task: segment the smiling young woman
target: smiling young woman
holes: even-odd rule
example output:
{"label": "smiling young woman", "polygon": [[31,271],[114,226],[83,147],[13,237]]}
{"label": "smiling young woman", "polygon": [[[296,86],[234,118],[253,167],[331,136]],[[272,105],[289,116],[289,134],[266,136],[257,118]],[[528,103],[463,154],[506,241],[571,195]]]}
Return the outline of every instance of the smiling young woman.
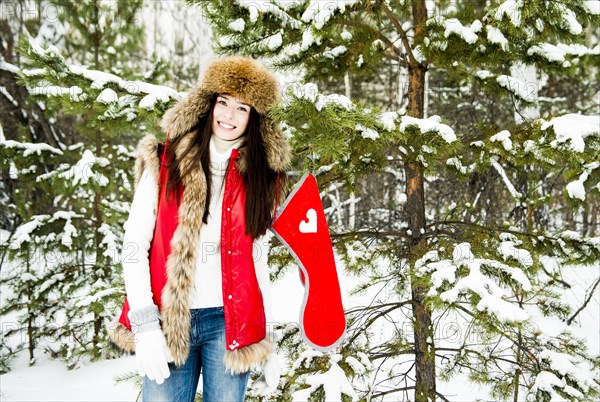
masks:
{"label": "smiling young woman", "polygon": [[247,101],[231,95],[221,94],[217,98],[213,112],[212,127],[212,132],[216,139],[221,140],[217,142],[223,151],[228,142],[236,140],[244,134],[249,120],[251,107]]}
{"label": "smiling young woman", "polygon": [[267,113],[278,99],[278,83],[270,71],[252,58],[230,57],[211,62],[199,83],[188,96],[166,112],[161,125],[169,141],[165,149],[152,135],[140,140],[136,165],[136,188],[124,236],[124,250],[135,250],[123,259],[123,273],[127,297],[121,313],[110,328],[111,340],[126,350],[135,352],[138,371],[143,377],[142,400],[193,401],[201,372],[203,380],[203,401],[243,401],[250,368],[263,365],[267,383],[276,386],[279,375],[272,343],[265,326],[270,319],[270,285],[267,264],[268,229],[277,198],[284,200],[287,181],[285,171],[290,161],[289,145]]}

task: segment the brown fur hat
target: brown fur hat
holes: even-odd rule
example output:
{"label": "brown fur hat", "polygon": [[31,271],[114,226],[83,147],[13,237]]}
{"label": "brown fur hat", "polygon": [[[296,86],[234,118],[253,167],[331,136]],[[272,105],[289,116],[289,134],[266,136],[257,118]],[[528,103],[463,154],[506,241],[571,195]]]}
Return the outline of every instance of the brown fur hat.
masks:
{"label": "brown fur hat", "polygon": [[202,84],[205,90],[214,93],[230,94],[235,95],[247,100],[261,114],[265,114],[279,98],[278,83],[276,77],[266,68],[254,59],[245,57],[230,57],[213,61],[206,70]]}
{"label": "brown fur hat", "polygon": [[198,117],[207,113],[210,106],[210,101],[215,94],[230,94],[247,100],[256,110],[260,114],[266,114],[279,99],[279,85],[275,76],[261,63],[249,57],[234,56],[215,60],[210,63],[204,72],[203,76],[196,86],[189,93],[188,97],[179,101],[176,105],[166,112],[161,122],[161,126],[165,132],[170,132],[170,138],[180,135],[189,131],[197,121]]}
{"label": "brown fur hat", "polygon": [[[261,130],[266,147],[269,166],[276,171],[285,169],[290,164],[290,152],[289,147],[278,127],[268,114],[269,110],[279,99],[279,84],[274,74],[261,63],[249,57],[233,56],[214,60],[209,64],[197,85],[190,91],[187,97],[179,101],[165,113],[160,123],[161,127],[171,140],[187,133],[195,126],[201,116],[209,112],[211,100],[215,94],[228,94],[245,99],[254,107],[261,117]],[[241,170],[245,168],[242,162]]]}

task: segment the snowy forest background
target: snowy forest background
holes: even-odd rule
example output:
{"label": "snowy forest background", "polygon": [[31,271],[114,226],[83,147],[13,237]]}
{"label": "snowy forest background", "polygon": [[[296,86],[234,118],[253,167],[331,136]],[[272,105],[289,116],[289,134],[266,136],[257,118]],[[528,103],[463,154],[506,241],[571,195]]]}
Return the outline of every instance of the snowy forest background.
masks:
{"label": "snowy forest background", "polygon": [[284,97],[273,112],[292,144],[295,154],[292,182],[311,170],[317,177],[330,226],[349,328],[343,345],[331,353],[316,352],[302,343],[298,330],[298,315],[303,293],[294,259],[275,239],[270,250],[276,323],[284,369],[278,389],[267,400],[328,401],[497,401],[598,400],[600,388],[600,2],[579,0],[294,0],[284,1],[0,0],[0,134],[1,187],[0,236],[0,400],[135,400],[140,394],[132,356],[125,356],[109,343],[105,327],[119,310],[124,294],[120,265],[123,229],[132,195],[134,146],[144,134],[153,133],[164,140],[156,125],[162,114],[193,86],[206,63],[222,54],[244,54],[259,58],[278,72]]}

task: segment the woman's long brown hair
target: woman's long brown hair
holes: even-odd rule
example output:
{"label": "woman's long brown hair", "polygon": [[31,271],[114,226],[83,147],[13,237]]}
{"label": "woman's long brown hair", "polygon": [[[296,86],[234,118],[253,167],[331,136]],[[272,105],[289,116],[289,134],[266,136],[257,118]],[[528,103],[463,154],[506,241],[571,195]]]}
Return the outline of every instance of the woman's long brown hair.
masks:
{"label": "woman's long brown hair", "polygon": [[[261,116],[255,109],[251,108],[248,125],[245,132],[246,140],[239,152],[244,152],[246,170],[243,178],[246,189],[246,209],[245,213],[246,233],[254,238],[264,235],[271,223],[271,217],[275,203],[275,195],[277,183],[277,172],[269,168],[266,150],[261,131]],[[212,177],[210,167],[210,157],[209,148],[211,133],[211,120],[217,96],[215,95],[211,100],[211,105],[208,113],[199,117],[198,123],[189,131],[196,133],[194,139],[186,149],[177,158],[174,150],[178,148],[184,135],[179,136],[168,143],[167,155],[168,167],[168,175],[167,194],[168,198],[173,197],[179,202],[179,190],[182,184],[182,177],[189,173],[190,166],[186,171],[180,171],[180,161],[190,153],[194,159],[199,158],[206,180],[207,189],[202,221],[206,225],[208,217],[211,194]],[[287,182],[285,172],[280,172],[280,187]],[[280,199],[284,194],[280,192]]]}

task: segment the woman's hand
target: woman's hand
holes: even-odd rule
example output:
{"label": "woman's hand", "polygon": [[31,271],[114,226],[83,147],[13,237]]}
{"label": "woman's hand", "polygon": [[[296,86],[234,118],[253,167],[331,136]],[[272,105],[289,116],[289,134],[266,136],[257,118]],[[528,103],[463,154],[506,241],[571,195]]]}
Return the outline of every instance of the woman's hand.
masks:
{"label": "woman's hand", "polygon": [[153,329],[145,332],[139,332],[135,334],[136,348],[135,352],[136,356],[136,362],[137,370],[140,376],[146,375],[149,379],[157,382],[157,384],[162,384],[166,378],[170,377],[170,371],[168,366],[168,362],[172,362],[173,358],[169,349],[168,349],[164,335],[161,329]]}
{"label": "woman's hand", "polygon": [[261,396],[268,395],[276,390],[279,382],[281,371],[281,365],[277,353],[272,353],[271,355],[262,367],[263,371],[262,375],[258,379],[254,381],[251,387],[252,390],[256,395]]}
{"label": "woman's hand", "polygon": [[170,371],[168,366],[168,362],[172,362],[173,358],[167,344],[159,322],[160,317],[158,307],[153,304],[140,309],[130,311],[128,314],[134,334],[136,346],[135,350],[137,371],[141,377],[145,375],[151,380],[155,380],[158,384],[162,384],[166,378],[170,377]]}

